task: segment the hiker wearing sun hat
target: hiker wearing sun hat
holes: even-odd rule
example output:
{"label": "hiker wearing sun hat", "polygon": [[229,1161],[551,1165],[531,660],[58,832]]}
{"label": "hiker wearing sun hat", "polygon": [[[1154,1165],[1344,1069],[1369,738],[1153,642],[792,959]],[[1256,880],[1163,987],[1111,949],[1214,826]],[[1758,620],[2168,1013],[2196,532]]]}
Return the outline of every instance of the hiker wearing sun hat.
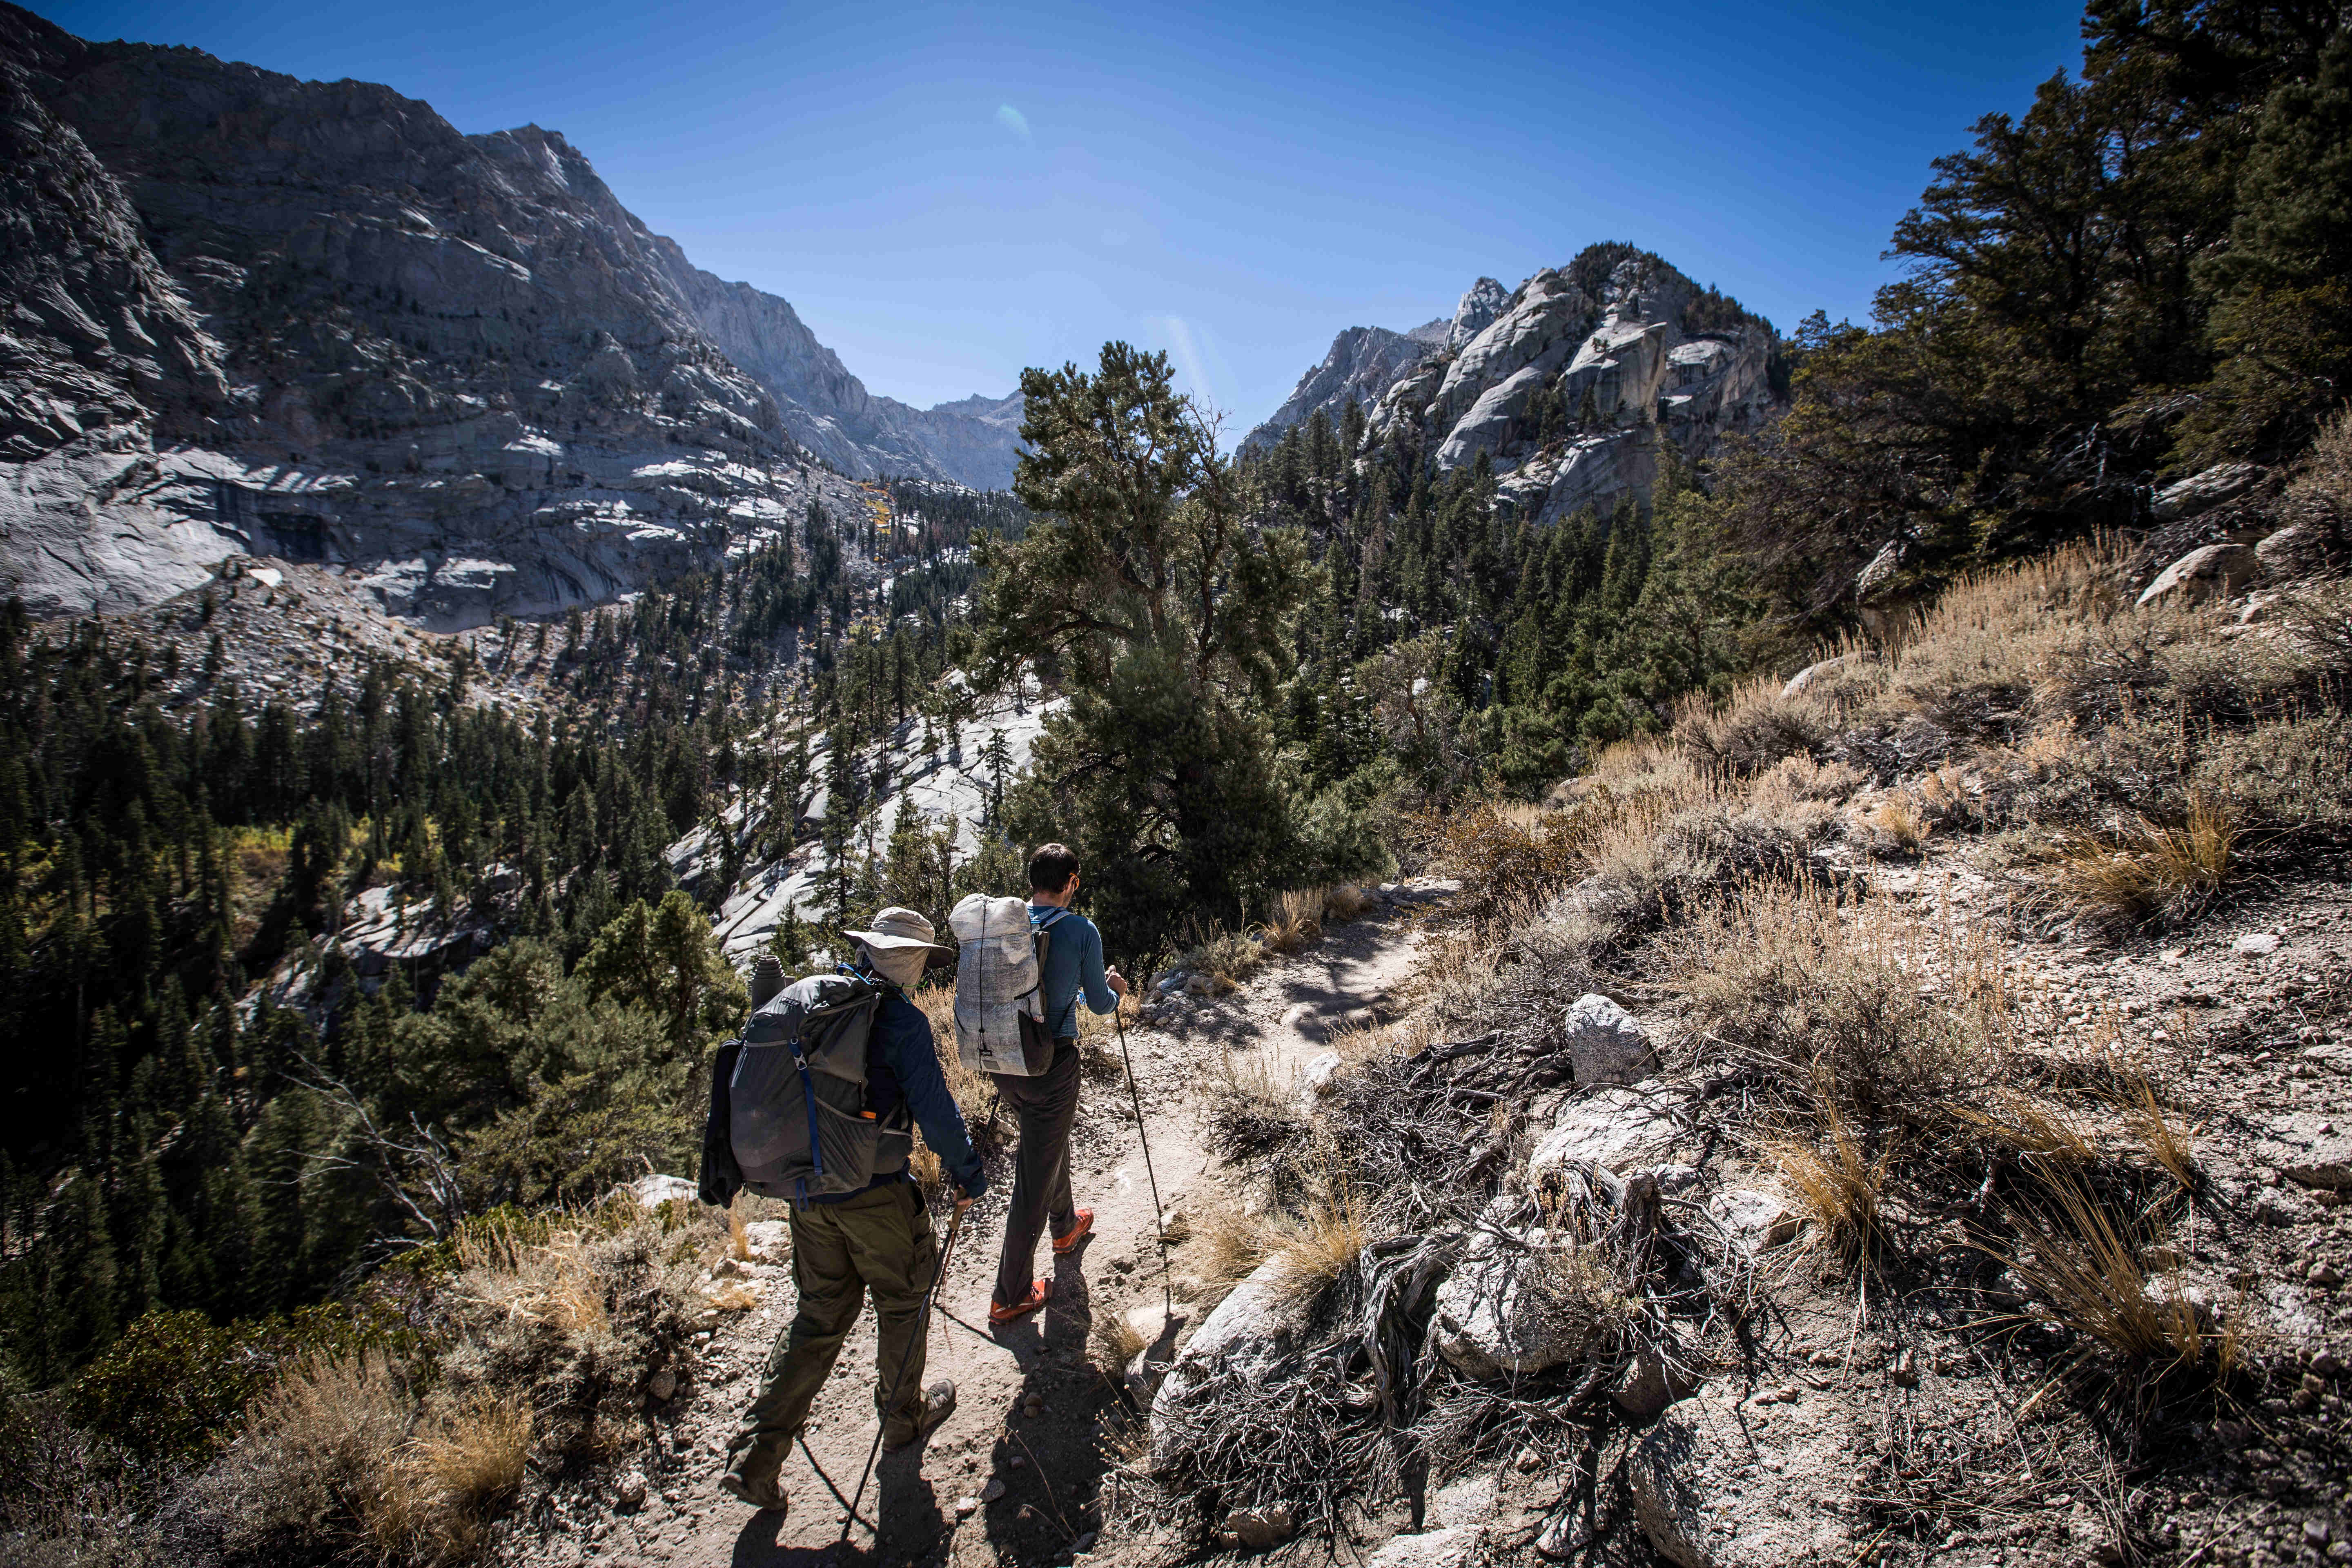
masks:
{"label": "hiker wearing sun hat", "polygon": [[[865,1111],[881,1129],[872,1181],[852,1191],[809,1196],[794,1203],[789,1215],[798,1306],[793,1322],[772,1352],[761,1387],[732,1444],[721,1489],[760,1509],[784,1510],[779,1471],[870,1291],[877,1324],[877,1400],[887,1449],[908,1447],[929,1435],[954,1409],[955,1386],[943,1379],[925,1388],[921,1314],[938,1269],[938,1243],[927,1207],[907,1168],[912,1137],[898,1133],[912,1121],[956,1185],[959,1209],[985,1190],[984,1172],[941,1074],[929,1019],[905,995],[928,966],[952,961],[951,950],[937,942],[929,921],[913,910],[891,906],[879,911],[867,929],[845,931],[856,947],[838,975],[812,977],[781,992],[769,1005],[789,1009],[796,994],[831,986],[855,1005],[874,1005],[865,1053]],[[706,1179],[706,1201],[717,1196]]]}

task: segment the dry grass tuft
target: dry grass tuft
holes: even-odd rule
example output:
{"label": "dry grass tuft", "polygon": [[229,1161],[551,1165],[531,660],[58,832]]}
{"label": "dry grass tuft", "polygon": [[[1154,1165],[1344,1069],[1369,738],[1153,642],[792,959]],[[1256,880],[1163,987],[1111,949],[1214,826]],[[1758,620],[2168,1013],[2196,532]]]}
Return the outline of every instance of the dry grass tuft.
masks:
{"label": "dry grass tuft", "polygon": [[1279,1251],[1278,1291],[1293,1300],[1318,1299],[1353,1267],[1368,1240],[1360,1211],[1352,1192],[1343,1189],[1335,1195],[1315,1202],[1305,1214],[1287,1220],[1288,1238]]}
{"label": "dry grass tuft", "polygon": [[1927,929],[1893,905],[1874,900],[1845,907],[1827,883],[1804,879],[1751,883],[1701,908],[1669,942],[1692,1005],[1692,1031],[1717,1056],[1759,1075],[1768,1090],[1792,1106],[1825,1106],[1858,1123],[1927,1117],[1957,1089],[1981,1078],[1987,1063],[1987,1023],[1970,1008],[1946,1003],[1923,983],[1937,971],[1965,992],[1973,952],[1961,932]]}
{"label": "dry grass tuft", "polygon": [[758,1306],[761,1300],[760,1293],[748,1283],[739,1280],[730,1280],[720,1284],[709,1293],[709,1306],[721,1311],[732,1312],[748,1310]]}
{"label": "dry grass tuft", "polygon": [[1961,1122],[1982,1132],[2012,1155],[2044,1166],[2082,1167],[2095,1161],[2098,1152],[2063,1108],[2016,1089],[2003,1086],[1993,1090],[1985,1108],[1955,1105],[1952,1112]]}
{"label": "dry grass tuft", "polygon": [[1213,1281],[1230,1286],[1246,1278],[1284,1246],[1288,1237],[1282,1215],[1269,1211],[1248,1213],[1230,1205],[1212,1210],[1200,1232],[1205,1273]]}
{"label": "dry grass tuft", "polygon": [[2202,1365],[2210,1352],[2226,1352],[2225,1336],[2209,1329],[2173,1270],[2152,1271],[2147,1259],[2158,1241],[2144,1224],[2114,1214],[2079,1177],[2060,1174],[2045,1182],[2047,1203],[2011,1213],[2025,1251],[1999,1258],[2041,1299],[2056,1323],[2162,1375],[2175,1369]]}
{"label": "dry grass tuft", "polygon": [[1297,1302],[1318,1297],[1350,1269],[1367,1241],[1363,1217],[1352,1192],[1342,1187],[1337,1194],[1312,1199],[1300,1213],[1286,1213],[1272,1207],[1251,1214],[1231,1206],[1213,1211],[1202,1236],[1209,1275],[1222,1283],[1238,1283],[1272,1260],[1279,1263],[1275,1284],[1279,1295]]}
{"label": "dry grass tuft", "polygon": [[2063,896],[2097,917],[2134,924],[2177,920],[2191,915],[2219,891],[2230,874],[2232,852],[2239,839],[2229,800],[2220,792],[2200,788],[2191,794],[2180,826],[2159,826],[2142,818],[2108,838],[2079,841],[2062,851],[2053,883]]}
{"label": "dry grass tuft", "polygon": [[1922,851],[1932,827],[1917,801],[1906,791],[1897,790],[1883,797],[1865,813],[1864,819],[1872,835],[1874,848],[1912,857]]}
{"label": "dry grass tuft", "polygon": [[296,1364],[247,1411],[245,1429],[199,1487],[202,1510],[219,1523],[231,1556],[258,1559],[318,1560],[346,1544],[383,1561],[410,1556],[430,1510],[406,1459],[412,1417],[411,1403],[389,1360],[381,1353]]}
{"label": "dry grass tuft", "polygon": [[1177,970],[1206,975],[1216,984],[1220,994],[1234,992],[1265,961],[1266,949],[1252,935],[1229,931],[1213,920],[1204,924],[1192,922],[1190,944],[1171,967]]}
{"label": "dry grass tuft", "polygon": [[1150,1343],[1121,1314],[1099,1310],[1095,1314],[1089,1328],[1088,1342],[1089,1359],[1103,1373],[1117,1378]]}
{"label": "dry grass tuft", "polygon": [[1275,894],[1265,921],[1255,931],[1261,944],[1267,952],[1286,955],[1298,951],[1320,937],[1325,898],[1324,889],[1290,889]]}
{"label": "dry grass tuft", "polygon": [[2103,1089],[2103,1096],[2117,1113],[2127,1131],[2158,1167],[2168,1173],[2184,1194],[2196,1191],[2200,1174],[2194,1152],[2197,1129],[2184,1115],[2177,1117],[2163,1102],[2152,1079],[2143,1071],[2120,1064],[2115,1070],[2113,1082]]}
{"label": "dry grass tuft", "polygon": [[467,1513],[478,1513],[515,1495],[523,1481],[532,1427],[532,1414],[528,1405],[516,1395],[482,1395],[467,1405],[438,1432],[419,1439],[414,1455],[416,1468],[446,1503]]}
{"label": "dry grass tuft", "polygon": [[460,1282],[477,1302],[523,1324],[549,1324],[567,1336],[602,1336],[611,1324],[604,1294],[585,1253],[592,1235],[581,1225],[561,1225],[544,1215],[524,1220],[503,1211],[464,1226],[455,1238],[453,1253],[464,1272]]}
{"label": "dry grass tuft", "polygon": [[1225,1053],[1219,1075],[1211,1084],[1207,1124],[1211,1145],[1226,1160],[1238,1163],[1277,1156],[1297,1146],[1306,1135],[1306,1123],[1296,1094],[1276,1084],[1261,1058]]}
{"label": "dry grass tuft", "polygon": [[947,1087],[974,1139],[993,1141],[999,1100],[995,1089],[986,1075],[965,1065],[959,1054],[954,1017],[954,994],[951,983],[921,986],[910,997],[931,1025],[935,1049]]}
{"label": "dry grass tuft", "polygon": [[1833,1108],[1827,1109],[1821,1142],[1791,1139],[1769,1146],[1768,1151],[1826,1245],[1848,1261],[1866,1261],[1876,1252],[1881,1239],[1880,1211],[1892,1150],[1883,1146],[1874,1158],[1865,1148],[1864,1140]]}

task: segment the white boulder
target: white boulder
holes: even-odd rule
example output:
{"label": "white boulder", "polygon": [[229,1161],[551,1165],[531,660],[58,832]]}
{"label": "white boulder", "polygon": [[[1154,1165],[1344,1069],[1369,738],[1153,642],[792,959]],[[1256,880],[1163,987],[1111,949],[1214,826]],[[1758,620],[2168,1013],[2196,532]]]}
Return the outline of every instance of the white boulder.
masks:
{"label": "white boulder", "polygon": [[1781,700],[1794,700],[1816,683],[1873,661],[1874,656],[1867,650],[1857,650],[1815,662],[1801,670],[1785,684],[1780,694]]}
{"label": "white boulder", "polygon": [[1563,1020],[1563,1039],[1578,1084],[1631,1083],[1645,1078],[1654,1064],[1654,1054],[1643,1026],[1623,1008],[1605,995],[1586,993],[1569,1007]]}
{"label": "white boulder", "polygon": [[1751,1257],[1792,1240],[1801,1229],[1801,1217],[1786,1201],[1772,1194],[1752,1189],[1733,1189],[1717,1194],[1707,1205],[1708,1214]]}
{"label": "white boulder", "polygon": [[1659,1555],[1683,1568],[1791,1568],[1852,1561],[1858,1515],[1851,1490],[1862,1434],[1844,1403],[1826,1396],[1751,1409],[1737,1384],[1718,1384],[1666,1408],[1629,1458],[1627,1470],[1638,1521]]}
{"label": "white boulder", "polygon": [[645,1210],[653,1211],[668,1202],[694,1203],[698,1200],[698,1189],[695,1183],[681,1177],[660,1174],[648,1174],[614,1189],[614,1195],[633,1198]]}
{"label": "white boulder", "polygon": [[1552,1173],[1581,1164],[1596,1165],[1618,1174],[1666,1163],[1681,1130],[1662,1084],[1652,1080],[1629,1087],[1607,1086],[1570,1100],[1529,1158],[1527,1173],[1531,1184]]}
{"label": "white boulder", "polygon": [[1573,1237],[1540,1228],[1480,1229],[1435,1296],[1437,1350],[1456,1368],[1477,1378],[1540,1373],[1581,1354],[1590,1343],[1589,1327],[1563,1311],[1548,1277],[1576,1248]]}
{"label": "white boulder", "polygon": [[1293,1349],[1301,1326],[1297,1297],[1284,1289],[1285,1260],[1278,1257],[1266,1261],[1225,1297],[1192,1333],[1155,1393],[1150,1408],[1151,1453],[1154,1469],[1166,1468],[1180,1456],[1199,1422],[1206,1418],[1202,1395],[1215,1379],[1229,1373],[1251,1379],[1271,1372]]}
{"label": "white boulder", "polygon": [[2242,545],[2218,542],[2191,551],[2167,568],[2140,595],[2136,604],[2141,608],[2166,599],[2177,604],[2196,605],[2228,594],[2235,585],[2252,575],[2254,563],[2252,552]]}
{"label": "white boulder", "polygon": [[2197,515],[2242,492],[2261,477],[2261,468],[2247,463],[2226,463],[2210,468],[2165,488],[2155,498],[2151,508],[2158,521],[2168,521]]}

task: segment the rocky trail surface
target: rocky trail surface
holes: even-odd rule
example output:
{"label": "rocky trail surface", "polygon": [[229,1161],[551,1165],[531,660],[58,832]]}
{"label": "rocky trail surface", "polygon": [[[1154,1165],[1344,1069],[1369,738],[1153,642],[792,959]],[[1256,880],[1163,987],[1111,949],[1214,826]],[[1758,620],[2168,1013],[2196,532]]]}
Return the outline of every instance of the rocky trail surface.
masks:
{"label": "rocky trail surface", "polygon": [[[872,1313],[862,1314],[782,1479],[793,1504],[788,1515],[754,1514],[717,1490],[727,1440],[757,1386],[769,1348],[790,1324],[794,1299],[782,1217],[751,1224],[754,1262],[719,1264],[713,1298],[757,1303],[725,1315],[658,1423],[660,1464],[623,1482],[609,1518],[549,1533],[531,1562],[783,1568],[786,1564],[1062,1563],[1092,1546],[1100,1529],[1123,1394],[1088,1356],[1095,1320],[1129,1315],[1148,1331],[1165,1313],[1150,1188],[1114,1037],[1104,1036],[1088,1066],[1072,1152],[1076,1201],[1096,1212],[1094,1238],[1073,1258],[1055,1259],[1041,1243],[1039,1267],[1055,1277],[1054,1302],[1034,1319],[992,1332],[985,1317],[1011,1183],[1009,1116],[991,1161],[991,1190],[969,1213],[947,1265],[947,1283],[929,1331],[927,1380],[949,1376],[959,1385],[959,1409],[922,1448],[881,1458],[845,1545],[839,1543],[845,1506],[874,1437]],[[1160,1001],[1127,1036],[1162,1200],[1177,1238],[1234,1181],[1204,1146],[1205,1090],[1233,1066],[1297,1076],[1332,1026],[1382,1005],[1410,969],[1421,937],[1408,918],[1416,893],[1402,893],[1292,958],[1271,962],[1225,997]],[[1173,1332],[1149,1353],[1164,1357],[1199,1319],[1211,1291],[1189,1245],[1171,1245]]]}

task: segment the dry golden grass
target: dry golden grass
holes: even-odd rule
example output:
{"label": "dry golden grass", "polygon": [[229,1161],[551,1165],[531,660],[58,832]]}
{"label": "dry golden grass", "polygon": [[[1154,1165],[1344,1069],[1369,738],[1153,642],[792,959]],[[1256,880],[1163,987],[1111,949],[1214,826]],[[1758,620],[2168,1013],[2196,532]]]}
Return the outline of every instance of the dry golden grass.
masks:
{"label": "dry golden grass", "polygon": [[1265,921],[1255,930],[1261,944],[1269,952],[1286,955],[1298,951],[1320,937],[1325,892],[1322,889],[1288,889],[1274,895]]}
{"label": "dry golden grass", "polygon": [[1811,1219],[1821,1240],[1839,1256],[1853,1261],[1866,1261],[1876,1250],[1881,1238],[1880,1210],[1891,1158],[1891,1147],[1882,1146],[1874,1156],[1868,1152],[1860,1134],[1830,1104],[1825,1110],[1820,1141],[1790,1139],[1768,1145],[1768,1153],[1791,1188],[1801,1210]]}
{"label": "dry golden grass", "polygon": [[1280,1293],[1293,1300],[1318,1298],[1354,1266],[1368,1241],[1362,1216],[1352,1192],[1343,1188],[1334,1195],[1319,1200],[1290,1222],[1291,1235],[1281,1249],[1277,1281]]}
{"label": "dry golden grass", "polygon": [[1916,800],[1908,793],[1898,789],[1883,797],[1865,813],[1864,821],[1873,832],[1874,844],[1896,854],[1916,855],[1924,847],[1932,827]]}
{"label": "dry golden grass", "polygon": [[2151,1078],[2138,1068],[2118,1063],[2111,1083],[2105,1087],[2102,1094],[2129,1132],[2156,1164],[2168,1173],[2184,1194],[2195,1191],[2200,1173],[2195,1156],[2196,1128],[2184,1114],[2177,1114],[2165,1105]]}
{"label": "dry golden grass", "polygon": [[1285,1245],[1288,1237],[1282,1215],[1270,1212],[1245,1213],[1237,1206],[1225,1205],[1211,1210],[1199,1233],[1204,1272],[1212,1281],[1229,1286],[1244,1279]]}
{"label": "dry golden grass", "polygon": [[1984,1106],[1955,1105],[1951,1112],[1960,1122],[1983,1133],[2012,1155],[2045,1166],[2082,1167],[2097,1159],[2097,1149],[2079,1129],[2073,1116],[2063,1108],[2007,1086],[1993,1089]]}
{"label": "dry golden grass", "polygon": [[[987,1075],[964,1064],[958,1050],[952,982],[920,986],[910,997],[931,1026],[935,1052],[947,1087],[974,1139],[993,1139],[999,1098]],[[925,1190],[936,1192],[936,1156],[930,1156],[935,1184]]]}
{"label": "dry golden grass", "polygon": [[460,1227],[452,1248],[462,1271],[458,1287],[479,1304],[527,1323],[547,1323],[568,1335],[597,1335],[610,1331],[607,1305],[583,1252],[594,1231],[589,1221],[541,1215],[525,1219],[503,1212]]}
{"label": "dry golden grass", "polygon": [[746,1226],[747,1223],[740,1205],[731,1203],[725,1215],[729,1235],[727,1247],[728,1255],[739,1261],[751,1261],[752,1256]]}
{"label": "dry golden grass", "polygon": [[709,1292],[709,1300],[710,1307],[725,1312],[745,1311],[758,1306],[761,1301],[760,1291],[742,1280],[728,1280],[720,1283]]}
{"label": "dry golden grass", "polygon": [[293,1365],[247,1412],[245,1427],[213,1481],[213,1509],[223,1521],[233,1545],[247,1541],[260,1551],[289,1538],[310,1540],[357,1537],[382,1561],[411,1556],[431,1510],[406,1463],[413,1408],[387,1357],[374,1353],[353,1358],[311,1361]]}
{"label": "dry golden grass", "polygon": [[1095,1366],[1107,1374],[1117,1377],[1149,1343],[1121,1313],[1097,1310],[1093,1316],[1088,1333],[1089,1358]]}
{"label": "dry golden grass", "polygon": [[2177,1367],[2201,1365],[2210,1352],[2233,1353],[2220,1334],[2208,1329],[2172,1270],[2152,1271],[2147,1258],[2159,1241],[2144,1224],[2114,1213],[2079,1177],[2061,1174],[2045,1182],[2046,1203],[2013,1215],[2023,1250],[2000,1258],[2042,1301],[2055,1322],[2161,1374]]}
{"label": "dry golden grass", "polygon": [[2239,837],[2228,799],[2218,791],[2200,789],[2191,794],[2181,826],[2159,826],[2142,818],[2109,838],[2076,840],[2061,850],[2053,882],[2061,896],[2094,915],[2117,921],[2141,923],[2158,919],[2178,919],[2195,910],[2220,890],[2230,875],[2232,853]]}
{"label": "dry golden grass", "polygon": [[1361,1212],[1352,1192],[1343,1188],[1336,1194],[1317,1198],[1297,1214],[1270,1208],[1249,1214],[1232,1206],[1213,1211],[1202,1233],[1204,1263],[1211,1278],[1224,1284],[1237,1283],[1270,1262],[1276,1263],[1272,1286],[1285,1299],[1298,1300],[1318,1297],[1353,1266],[1367,1241]]}
{"label": "dry golden grass", "polygon": [[1276,1081],[1260,1055],[1225,1052],[1211,1086],[1206,1126],[1212,1144],[1227,1161],[1246,1162],[1278,1153],[1294,1144],[1306,1131],[1297,1092]]}
{"label": "dry golden grass", "polygon": [[1266,951],[1253,935],[1227,931],[1220,922],[1188,921],[1187,946],[1171,966],[1175,970],[1205,975],[1214,982],[1221,994],[1234,991],[1265,962]]}
{"label": "dry golden grass", "polygon": [[532,1414],[527,1403],[516,1395],[483,1395],[468,1403],[436,1432],[418,1438],[414,1463],[444,1501],[467,1513],[481,1511],[515,1495],[524,1478],[532,1426]]}
{"label": "dry golden grass", "polygon": [[1401,1021],[1392,1021],[1363,1025],[1340,1024],[1327,1036],[1326,1047],[1352,1065],[1397,1056],[1408,1049],[1409,1031]]}
{"label": "dry golden grass", "polygon": [[1747,883],[1697,909],[1686,924],[1670,932],[1662,949],[1692,1005],[1689,1025],[1708,1048],[1786,1085],[1789,1109],[1829,1107],[1850,1121],[1934,1120],[1948,1098],[1986,1079],[2001,1024],[1998,958],[1977,921],[1959,925],[1921,920],[1892,899],[1842,904],[1834,887],[1802,878]]}

